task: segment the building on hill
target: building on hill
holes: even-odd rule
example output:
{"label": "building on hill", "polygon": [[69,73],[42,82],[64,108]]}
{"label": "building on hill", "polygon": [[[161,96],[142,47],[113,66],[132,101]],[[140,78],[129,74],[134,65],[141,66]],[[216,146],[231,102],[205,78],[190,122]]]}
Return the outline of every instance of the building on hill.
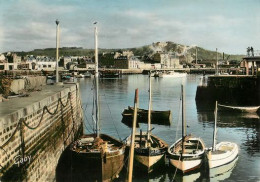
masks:
{"label": "building on hill", "polygon": [[159,63],[161,64],[161,68],[182,68],[182,64],[181,66],[180,63],[179,59],[175,54],[171,54],[164,52],[158,52],[153,55],[153,59],[154,63]]}

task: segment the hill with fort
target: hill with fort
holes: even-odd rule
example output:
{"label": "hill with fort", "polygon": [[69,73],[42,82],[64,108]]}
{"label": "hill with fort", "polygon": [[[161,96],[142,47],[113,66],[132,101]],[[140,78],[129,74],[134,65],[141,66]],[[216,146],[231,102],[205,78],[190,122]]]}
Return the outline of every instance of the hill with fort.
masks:
{"label": "hill with fort", "polygon": [[[195,59],[197,51],[197,59],[207,61],[216,60],[216,51],[207,50],[201,47],[195,46],[187,46],[172,42],[157,42],[149,45],[145,45],[140,47],[131,48],[115,49],[111,49],[99,48],[99,53],[119,52],[122,51],[132,51],[135,56],[144,57],[151,57],[154,53],[160,52],[174,54],[179,57],[182,61],[190,62]],[[94,49],[88,49],[80,47],[63,47],[59,49],[59,54],[62,58],[62,56],[85,56],[94,57]],[[44,56],[55,57],[56,52],[56,48],[46,48],[44,49],[36,49],[32,51],[24,52],[16,52],[19,56],[31,55]],[[246,55],[231,55],[226,53],[218,52],[218,59],[227,60],[233,60],[240,61]]]}

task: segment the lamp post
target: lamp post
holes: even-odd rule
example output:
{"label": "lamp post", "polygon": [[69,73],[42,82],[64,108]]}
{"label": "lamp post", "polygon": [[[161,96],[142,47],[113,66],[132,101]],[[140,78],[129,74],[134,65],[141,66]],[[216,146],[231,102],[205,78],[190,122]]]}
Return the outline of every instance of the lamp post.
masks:
{"label": "lamp post", "polygon": [[59,23],[58,18],[55,22],[57,26],[56,29],[56,83],[60,82],[59,81],[58,65],[59,53]]}
{"label": "lamp post", "polygon": [[216,47],[216,75],[219,75],[218,64],[218,49]]}
{"label": "lamp post", "polygon": [[197,61],[197,45],[196,47],[196,63],[195,61],[196,65],[198,64]]}

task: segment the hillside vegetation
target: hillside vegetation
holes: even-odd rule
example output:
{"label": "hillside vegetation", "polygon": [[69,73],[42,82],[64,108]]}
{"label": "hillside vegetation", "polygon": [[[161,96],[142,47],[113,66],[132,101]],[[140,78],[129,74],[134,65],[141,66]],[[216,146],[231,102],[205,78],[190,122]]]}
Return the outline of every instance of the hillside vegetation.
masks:
{"label": "hillside vegetation", "polygon": [[[146,45],[141,47],[132,48],[118,49],[104,49],[100,48],[98,53],[106,53],[120,51],[124,51],[128,50],[133,52],[135,56],[151,56],[157,52],[162,52],[175,54],[176,56],[180,57],[181,60],[186,60],[184,61],[190,62],[195,59],[196,47],[187,46],[179,44],[172,42],[158,42],[150,45]],[[62,56],[86,56],[93,57],[94,55],[94,50],[92,49],[85,49],[81,47],[64,47],[59,49],[59,55]],[[21,56],[30,55],[35,55],[44,56],[55,57],[56,53],[56,48],[47,48],[45,49],[36,49],[32,51],[26,52],[17,52],[17,54]],[[216,52],[214,51],[207,50],[203,48],[199,47],[197,47],[197,56],[198,60],[216,60]],[[243,55],[230,55],[225,53],[224,58],[224,60],[235,60],[240,61],[245,56]],[[219,59],[223,59],[223,53],[218,53],[218,57]]]}

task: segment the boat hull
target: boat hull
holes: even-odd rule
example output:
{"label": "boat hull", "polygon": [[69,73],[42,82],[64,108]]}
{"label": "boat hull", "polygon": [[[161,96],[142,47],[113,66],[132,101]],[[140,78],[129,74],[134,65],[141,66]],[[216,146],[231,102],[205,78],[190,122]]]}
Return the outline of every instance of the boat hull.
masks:
{"label": "boat hull", "polygon": [[[155,150],[154,150],[150,148],[146,148],[141,150],[135,149],[135,156],[134,158],[137,163],[136,166],[140,167],[141,168],[149,173],[151,172],[158,167],[165,164],[165,151],[161,151],[157,149]],[[141,153],[139,152],[142,151]]]}
{"label": "boat hull", "polygon": [[170,146],[168,150],[168,154],[170,162],[170,164],[184,173],[190,172],[199,168],[202,164],[202,162],[205,156],[205,147],[203,141],[199,138],[192,137],[188,136],[186,136],[185,141],[185,152],[180,151],[182,144],[182,138],[181,138],[177,141],[171,146]]}
{"label": "boat hull", "polygon": [[176,78],[180,78],[188,76],[187,75],[187,73],[179,73],[175,72],[171,72],[169,73],[159,73],[158,77],[163,78],[169,78],[167,77]]}
{"label": "boat hull", "polygon": [[227,164],[231,162],[237,158],[238,154],[238,148],[237,144],[230,142],[220,142],[220,143],[216,145],[216,150],[214,151],[209,151],[207,155],[209,167],[210,169],[213,168],[219,167]]}
{"label": "boat hull", "polygon": [[[125,145],[123,144],[116,150],[111,152],[109,151],[105,152],[104,150],[91,151],[91,152],[75,150],[71,148],[73,164],[72,165],[75,170],[75,171],[79,171],[80,173],[84,172],[86,174],[84,178],[84,180],[96,181],[111,181],[116,178],[122,169],[124,164],[124,159]],[[117,140],[107,135],[101,134],[101,138],[102,138],[107,141],[109,140],[111,143],[115,143],[120,145],[120,141]],[[83,137],[92,137],[95,135],[86,135]]]}
{"label": "boat hull", "polygon": [[[197,156],[189,157],[185,156],[184,155],[182,160],[181,157],[182,156],[171,156],[170,160],[170,164],[184,173],[186,173],[197,169],[200,168],[201,165],[204,157],[204,155],[199,155]],[[177,159],[174,159],[175,158]]]}
{"label": "boat hull", "polygon": [[[135,167],[139,168],[144,171],[151,173],[155,169],[161,167],[165,165],[165,156],[168,146],[165,141],[151,134],[151,140],[155,143],[150,145],[152,146],[145,146],[145,141],[147,137],[147,133],[143,133],[141,141],[140,140],[140,135],[138,134],[134,135],[136,136],[135,143],[134,154],[135,164],[134,162]],[[127,144],[130,145],[131,137],[130,135],[127,139]],[[140,142],[142,143],[141,145],[140,147]]]}

